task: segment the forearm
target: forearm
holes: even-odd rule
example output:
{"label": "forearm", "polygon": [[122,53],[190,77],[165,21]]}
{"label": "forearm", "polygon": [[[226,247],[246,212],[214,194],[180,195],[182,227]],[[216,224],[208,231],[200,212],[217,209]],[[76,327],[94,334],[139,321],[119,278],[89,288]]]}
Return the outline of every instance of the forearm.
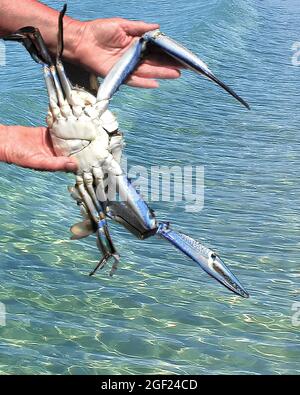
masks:
{"label": "forearm", "polygon": [[[58,16],[59,12],[35,0],[0,0],[0,38],[6,35],[14,32],[24,26],[33,26],[39,28],[47,45],[51,52],[55,53],[56,47],[58,27]],[[64,19],[65,41],[65,57],[71,59],[74,50],[73,45],[77,34],[79,34],[80,24],[75,20],[66,16]]]}

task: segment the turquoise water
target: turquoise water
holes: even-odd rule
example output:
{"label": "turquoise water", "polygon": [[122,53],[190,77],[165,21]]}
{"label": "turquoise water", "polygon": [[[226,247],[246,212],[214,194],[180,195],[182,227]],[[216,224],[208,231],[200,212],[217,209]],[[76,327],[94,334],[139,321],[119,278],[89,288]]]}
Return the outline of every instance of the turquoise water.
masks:
{"label": "turquoise water", "polygon": [[[233,296],[165,243],[156,239],[140,242],[119,227],[113,226],[112,231],[122,256],[122,266],[112,280],[106,271],[91,279],[87,275],[97,262],[98,254],[93,237],[76,243],[69,240],[68,227],[80,218],[77,208],[68,196],[65,185],[72,184],[72,175],[40,173],[0,164],[0,280],[0,301],[7,306],[6,327],[0,327],[0,373],[117,374],[123,373],[228,374],[281,374],[300,373],[300,327],[292,324],[292,304],[300,301],[299,244],[299,195],[300,147],[299,143],[300,67],[291,65],[292,44],[300,39],[300,6],[298,1],[260,0],[157,1],[149,0],[145,3],[136,0],[120,1],[69,0],[69,13],[74,16],[90,18],[115,16],[159,22],[165,32],[180,40],[200,54],[215,72],[251,103],[252,112],[244,110],[214,85],[188,72],[180,80],[161,82],[161,89],[153,91],[122,88],[112,103],[112,109],[117,113],[127,141],[126,154],[130,165],[196,165],[205,165],[205,207],[200,213],[186,213],[185,202],[151,202],[161,218],[172,220],[182,230],[216,248],[252,294],[248,301]],[[11,45],[7,53],[7,67],[0,67],[1,94],[0,103],[0,123],[37,125],[44,123],[47,100],[40,70],[18,45]],[[50,5],[60,7],[61,1],[46,1]]]}

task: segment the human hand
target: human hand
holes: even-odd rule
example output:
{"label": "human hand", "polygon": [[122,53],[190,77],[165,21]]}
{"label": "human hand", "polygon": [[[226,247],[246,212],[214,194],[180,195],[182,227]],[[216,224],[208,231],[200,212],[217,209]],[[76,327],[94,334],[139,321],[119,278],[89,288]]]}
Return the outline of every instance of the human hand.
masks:
{"label": "human hand", "polygon": [[[82,22],[73,20],[69,21],[65,28],[66,28],[65,40],[67,40],[65,47],[73,49],[65,53],[67,58],[75,63],[80,63],[82,66],[98,75],[104,77],[124,53],[128,50],[132,43],[148,31],[157,29],[160,25],[131,21],[120,18],[113,18],[109,19],[98,19],[86,22]],[[180,65],[169,57],[159,52],[152,54],[142,62],[127,82],[130,86],[145,88],[156,88],[160,84],[154,79],[174,79],[180,77]]]}
{"label": "human hand", "polygon": [[54,152],[48,128],[42,127],[5,126],[0,124],[0,161],[11,163],[20,166],[37,170],[74,172],[77,170],[77,166],[73,159],[66,157],[57,157]]}
{"label": "human hand", "polygon": [[[81,66],[97,75],[104,77],[134,41],[148,31],[157,29],[160,25],[147,23],[140,21],[138,22],[120,18],[100,19],[84,22],[65,16],[64,21],[64,59]],[[56,54],[57,44],[58,18],[59,12],[35,0],[20,0],[16,1],[6,0],[0,0],[1,15],[0,28],[0,37],[14,32],[23,26],[34,26],[40,29],[47,46],[54,56]],[[127,81],[128,85],[144,88],[154,88],[158,86],[156,79],[173,79],[179,77],[182,66],[170,57],[157,50],[151,52]]]}

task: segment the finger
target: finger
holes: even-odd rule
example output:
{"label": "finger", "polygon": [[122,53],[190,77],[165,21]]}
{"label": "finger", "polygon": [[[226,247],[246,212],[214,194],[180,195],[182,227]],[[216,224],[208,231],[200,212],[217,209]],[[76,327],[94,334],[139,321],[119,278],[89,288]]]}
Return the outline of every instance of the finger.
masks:
{"label": "finger", "polygon": [[132,87],[144,88],[149,89],[154,89],[159,87],[159,83],[155,80],[147,78],[143,78],[136,76],[132,75],[126,82],[126,84]]}
{"label": "finger", "polygon": [[143,78],[162,79],[174,79],[179,78],[181,74],[179,70],[171,67],[155,66],[149,64],[143,63],[138,67],[134,73],[135,76]]}
{"label": "finger", "polygon": [[49,171],[57,171],[72,172],[76,172],[78,168],[78,167],[75,161],[70,158],[66,157],[35,157],[37,158],[32,158],[32,159],[28,167],[29,167],[36,170]]}
{"label": "finger", "polygon": [[159,25],[157,24],[146,23],[142,21],[124,21],[123,28],[126,32],[129,35],[136,36],[140,36],[149,31],[154,30],[159,28]]}

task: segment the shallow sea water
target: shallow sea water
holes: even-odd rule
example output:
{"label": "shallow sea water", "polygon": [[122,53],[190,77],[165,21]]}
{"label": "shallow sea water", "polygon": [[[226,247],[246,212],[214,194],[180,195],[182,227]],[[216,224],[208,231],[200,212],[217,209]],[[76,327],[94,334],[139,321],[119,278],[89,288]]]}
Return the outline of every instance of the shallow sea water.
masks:
{"label": "shallow sea water", "polygon": [[[140,242],[119,227],[112,225],[112,234],[122,256],[122,265],[112,280],[107,271],[89,279],[88,274],[98,260],[94,237],[73,243],[69,238],[68,226],[80,219],[77,208],[69,197],[65,187],[73,182],[72,175],[41,173],[0,164],[0,301],[7,307],[6,326],[0,328],[0,374],[140,374],[144,373],[205,374],[300,374],[300,326],[292,325],[293,303],[300,303],[299,238],[299,195],[300,147],[299,142],[300,68],[291,64],[293,42],[300,41],[300,6],[298,1],[259,0],[155,1],[120,1],[69,0],[69,13],[75,17],[88,19],[114,16],[160,22],[163,31],[184,43],[202,57],[218,75],[250,102],[253,111],[247,112],[213,84],[187,71],[179,81],[161,81],[161,89],[152,91],[123,87],[113,100],[111,107],[117,114],[127,142],[126,153],[129,166],[141,164],[150,169],[151,165],[205,165],[205,206],[200,213],[186,213],[185,202],[149,202],[160,218],[169,219],[179,228],[216,249],[250,292],[251,298],[246,300],[233,296],[170,246],[157,239]],[[0,67],[1,94],[0,103],[0,123],[38,125],[44,123],[47,100],[40,69],[17,44],[7,49],[7,67]],[[59,8],[63,2],[47,1],[49,5]]]}

